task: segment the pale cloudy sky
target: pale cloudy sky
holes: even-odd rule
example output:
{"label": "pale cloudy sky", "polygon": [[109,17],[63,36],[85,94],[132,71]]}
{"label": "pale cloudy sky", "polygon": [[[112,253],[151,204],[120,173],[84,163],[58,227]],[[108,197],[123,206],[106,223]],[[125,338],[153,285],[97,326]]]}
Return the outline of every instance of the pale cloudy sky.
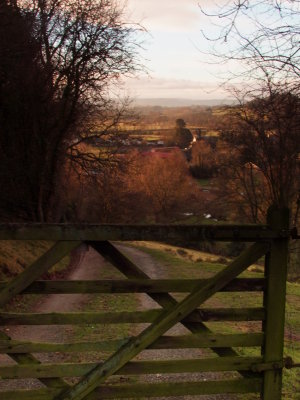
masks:
{"label": "pale cloudy sky", "polygon": [[209,6],[210,0],[128,0],[128,12],[132,21],[139,22],[149,31],[144,40],[145,51],[141,53],[145,60],[144,63],[148,69],[150,75],[141,74],[139,78],[126,81],[126,86],[131,96],[139,98],[175,98],[198,99],[211,99],[228,97],[227,93],[221,90],[218,86],[216,77],[222,72],[220,66],[207,64],[208,59],[204,53],[208,51],[208,43],[202,38],[201,29],[212,32],[212,27],[209,23],[208,19],[203,16],[198,5],[200,1],[202,5]]}

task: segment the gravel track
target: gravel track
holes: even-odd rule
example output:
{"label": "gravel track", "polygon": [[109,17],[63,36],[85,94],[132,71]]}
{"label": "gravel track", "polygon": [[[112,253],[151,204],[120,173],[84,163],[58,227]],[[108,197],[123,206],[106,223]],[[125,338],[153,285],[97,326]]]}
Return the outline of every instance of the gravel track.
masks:
{"label": "gravel track", "polygon": [[[119,250],[127,256],[148,275],[151,279],[159,279],[168,278],[165,274],[160,265],[154,258],[142,251],[122,244],[117,246]],[[136,357],[137,360],[153,360],[190,359],[199,358],[204,355],[203,351],[196,349],[172,349],[170,350],[157,350],[145,351]],[[170,382],[191,381],[206,381],[220,378],[220,375],[216,373],[183,373],[181,374],[166,374],[148,375],[145,381],[148,382]],[[210,400],[233,400],[237,398],[235,395],[209,395],[205,396],[186,396],[162,397],[159,399],[164,399],[175,400],[179,399]],[[159,307],[156,302],[151,299],[148,295],[143,294],[139,296],[141,310],[142,309],[149,309]],[[190,334],[191,332],[181,324],[177,324],[166,333],[169,335],[181,335]]]}
{"label": "gravel track", "polygon": [[[62,342],[72,340],[72,327],[68,326],[37,326],[33,327],[29,326],[20,326],[10,329],[6,327],[5,332],[14,339],[31,341]],[[70,272],[67,277],[69,280],[92,279],[90,280],[100,279],[101,275],[101,267],[108,264],[91,248],[88,252],[83,245],[77,254],[73,255],[73,264]],[[34,307],[33,312],[64,312],[84,310],[85,305],[88,301],[89,295],[55,295],[51,295],[43,296]],[[152,278],[167,278],[167,276],[163,275],[159,263],[149,255],[140,250],[119,243],[117,247],[134,262],[148,275]],[[136,359],[141,360],[161,360],[187,358],[199,358],[203,354],[201,350],[195,349],[173,349],[171,350],[150,350],[142,352]],[[147,375],[144,381],[149,383],[162,382],[170,382],[207,380],[216,379],[219,375],[215,373],[195,373],[193,374],[185,373],[183,374],[165,374]],[[37,380],[0,380],[0,390],[19,389],[25,388],[30,389],[44,386]],[[194,396],[164,397],[159,399],[168,399],[172,400],[179,399],[223,400],[236,399],[237,397],[233,395],[210,395],[208,396]],[[150,297],[145,294],[138,294],[137,298],[140,310],[151,309],[159,307]],[[55,353],[37,355],[40,361],[45,362],[55,362],[62,361],[62,357]],[[175,324],[177,325],[168,331],[168,335],[181,335],[190,333],[187,329],[180,324]],[[0,355],[0,364],[16,364],[7,355]]]}

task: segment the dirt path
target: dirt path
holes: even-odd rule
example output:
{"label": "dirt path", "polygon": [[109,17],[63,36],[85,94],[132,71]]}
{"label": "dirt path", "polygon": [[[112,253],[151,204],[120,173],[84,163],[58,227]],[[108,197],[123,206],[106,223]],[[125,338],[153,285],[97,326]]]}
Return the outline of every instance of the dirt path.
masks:
{"label": "dirt path", "polygon": [[[72,341],[72,326],[18,326],[17,328],[11,329],[7,329],[6,333],[14,339],[33,341],[57,342]],[[32,311],[37,312],[66,312],[83,310],[89,299],[89,295],[75,294],[77,295],[69,295],[47,295],[42,298]],[[80,261],[73,268],[70,272],[67,278],[71,280],[88,279],[90,280],[101,279],[101,269],[108,263],[91,248],[88,252],[84,247],[79,255]],[[168,278],[161,271],[160,265],[149,255],[137,249],[124,245],[119,244],[116,246],[138,265],[152,278]],[[146,360],[189,358],[198,358],[202,354],[200,350],[195,349],[175,350],[144,351],[136,358]],[[161,382],[206,380],[216,378],[216,374],[198,374],[183,374],[179,375],[171,374],[159,374],[147,376],[147,382]],[[211,396],[197,396],[171,397],[165,398],[170,400],[181,399],[222,400],[235,399],[235,396],[227,396],[223,395]],[[138,296],[139,308],[142,310],[159,307],[149,296],[142,294]],[[19,380],[17,384],[19,389],[24,388],[35,388],[43,386],[36,380]],[[61,359],[57,353],[41,354],[37,357],[43,362],[57,362]],[[168,332],[168,335],[178,335],[187,334],[189,331],[180,324],[178,324]],[[16,381],[0,381],[0,389],[11,389],[16,387]],[[0,364],[14,364],[14,362],[7,356],[0,356]]]}
{"label": "dirt path", "polygon": [[[154,258],[142,251],[135,248],[124,245],[118,245],[117,247],[144,271],[147,275],[153,279],[159,279],[168,278],[158,262]],[[136,359],[141,360],[152,360],[189,359],[200,358],[203,354],[202,350],[192,349],[173,349],[171,350],[154,350],[142,352]],[[169,382],[192,381],[205,381],[220,378],[220,375],[213,373],[185,373],[181,374],[167,374],[147,375],[147,382]],[[233,400],[237,397],[233,395],[210,395],[208,396],[195,396],[173,397],[165,397],[160,399],[178,400],[176,399],[213,400]],[[144,294],[140,295],[141,309],[154,308],[158,307],[157,303],[152,300],[149,296]],[[192,333],[181,324],[177,324],[166,333],[169,335],[182,335],[188,334]]]}
{"label": "dirt path", "polygon": [[[62,343],[72,340],[72,335],[73,331],[72,327],[67,325],[55,326],[51,325],[31,326],[24,326],[10,327],[5,329],[5,333],[13,339],[36,342],[45,342]],[[37,303],[30,312],[66,312],[79,311],[84,309],[85,305],[89,300],[90,295],[76,294],[54,294],[40,297]],[[93,280],[100,279],[101,275],[101,268],[105,263],[102,257],[93,250],[86,251],[87,247],[82,245],[77,254],[77,262],[75,261],[66,279],[73,280]],[[12,381],[8,380],[0,380],[0,390],[6,390],[18,387],[20,389],[43,387],[38,380],[30,380],[25,380]],[[48,363],[51,362],[59,362],[63,357],[56,353],[44,353],[36,356],[40,361]],[[10,357],[0,354],[0,364],[5,365],[14,365],[15,363]]]}

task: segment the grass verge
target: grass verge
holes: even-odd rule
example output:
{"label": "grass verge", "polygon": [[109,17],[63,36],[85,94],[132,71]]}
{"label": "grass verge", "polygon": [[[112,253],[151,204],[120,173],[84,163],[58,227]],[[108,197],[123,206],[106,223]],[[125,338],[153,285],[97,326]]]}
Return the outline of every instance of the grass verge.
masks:
{"label": "grass verge", "polygon": [[[29,265],[47,251],[54,243],[46,241],[0,241],[0,280],[6,280],[19,274]],[[48,274],[52,275],[59,274],[67,268],[70,262],[70,256],[68,255],[50,269]]]}
{"label": "grass verge", "polygon": [[[160,264],[165,277],[172,278],[193,279],[208,278],[222,269],[229,259],[202,252],[191,250],[154,242],[131,242],[131,245],[140,249],[152,256]],[[296,363],[300,363],[300,284],[287,282],[285,339],[284,356],[291,356]],[[263,297],[261,293],[253,293],[249,296],[248,292],[230,292],[228,293],[219,293],[213,296],[209,301],[204,304],[214,307],[255,307],[262,306]],[[300,380],[299,369],[284,370],[283,379],[283,400],[300,400]],[[253,323],[213,323],[207,324],[212,330],[226,333],[256,331],[262,327],[257,322]],[[254,265],[239,276],[244,277],[263,277],[263,268],[259,265]],[[244,356],[258,355],[258,348],[238,348],[239,353]],[[242,395],[244,400],[256,399],[259,397]],[[179,300],[181,296],[177,296]]]}

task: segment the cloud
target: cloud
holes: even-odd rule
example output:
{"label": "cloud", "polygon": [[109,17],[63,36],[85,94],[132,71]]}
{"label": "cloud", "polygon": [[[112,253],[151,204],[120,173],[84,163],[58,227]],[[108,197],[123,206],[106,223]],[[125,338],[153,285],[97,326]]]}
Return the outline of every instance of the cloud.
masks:
{"label": "cloud", "polygon": [[192,80],[170,79],[161,78],[155,77],[157,78],[149,78],[129,79],[125,82],[125,86],[128,90],[130,95],[133,97],[148,98],[171,98],[194,99],[201,99],[218,98],[222,99],[228,95],[218,84],[217,82],[208,82]]}
{"label": "cloud", "polygon": [[193,28],[197,28],[199,26],[201,17],[201,12],[198,4],[198,0],[128,0],[128,9],[132,19],[142,23],[149,31],[153,30],[168,31],[189,31]]}

